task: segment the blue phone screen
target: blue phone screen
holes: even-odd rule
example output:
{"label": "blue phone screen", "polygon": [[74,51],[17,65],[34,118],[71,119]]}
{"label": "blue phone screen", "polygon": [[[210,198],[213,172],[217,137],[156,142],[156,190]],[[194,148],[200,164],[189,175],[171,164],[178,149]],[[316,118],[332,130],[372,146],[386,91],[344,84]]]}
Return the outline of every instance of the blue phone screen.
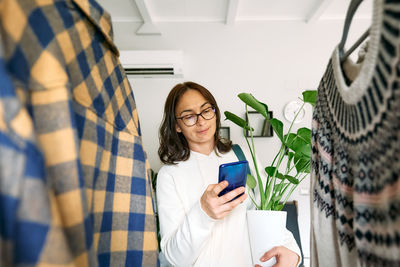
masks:
{"label": "blue phone screen", "polygon": [[[222,163],[219,167],[219,182],[226,180],[230,183],[229,184],[224,190],[220,192],[218,196],[221,196],[233,190],[238,187],[245,186],[247,177],[248,167],[248,162],[246,161],[237,161],[239,162],[235,162],[223,164]],[[242,195],[241,193],[239,196],[235,197],[235,199],[240,196]]]}

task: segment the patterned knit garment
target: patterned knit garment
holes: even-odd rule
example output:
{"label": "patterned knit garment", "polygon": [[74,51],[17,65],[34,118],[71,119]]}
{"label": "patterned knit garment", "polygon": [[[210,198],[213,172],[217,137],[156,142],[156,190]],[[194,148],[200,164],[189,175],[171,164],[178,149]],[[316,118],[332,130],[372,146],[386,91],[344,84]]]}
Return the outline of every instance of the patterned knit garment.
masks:
{"label": "patterned knit garment", "polygon": [[311,193],[311,265],[323,267],[350,266],[400,266],[400,63],[400,0],[375,0],[371,25],[368,50],[357,77],[350,84],[346,77],[339,62],[338,49],[334,51],[318,90],[318,96],[313,115]]}

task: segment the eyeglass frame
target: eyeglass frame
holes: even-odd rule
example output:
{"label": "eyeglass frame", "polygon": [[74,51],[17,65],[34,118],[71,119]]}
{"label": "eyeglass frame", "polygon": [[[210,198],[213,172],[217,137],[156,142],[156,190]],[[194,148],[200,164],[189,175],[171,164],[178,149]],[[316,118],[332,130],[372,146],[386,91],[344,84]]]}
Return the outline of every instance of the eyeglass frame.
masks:
{"label": "eyeglass frame", "polygon": [[[216,108],[213,106],[210,107],[205,109],[199,113],[190,114],[179,117],[175,117],[175,119],[181,119],[185,126],[190,127],[191,127],[197,124],[199,116],[200,116],[205,120],[209,120],[213,119],[216,115]],[[183,118],[190,115],[193,116],[195,115],[196,116],[196,120],[194,124],[190,125],[187,125],[183,119],[185,119]],[[208,119],[203,116],[202,113],[211,108],[214,114],[214,116]]]}

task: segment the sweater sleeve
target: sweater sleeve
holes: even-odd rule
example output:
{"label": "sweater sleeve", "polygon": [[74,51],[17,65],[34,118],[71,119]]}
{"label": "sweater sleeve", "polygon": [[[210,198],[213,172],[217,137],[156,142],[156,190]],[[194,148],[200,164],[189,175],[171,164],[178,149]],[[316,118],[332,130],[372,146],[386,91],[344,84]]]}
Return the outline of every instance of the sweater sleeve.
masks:
{"label": "sweater sleeve", "polygon": [[296,253],[299,257],[298,265],[301,261],[301,254],[300,249],[292,233],[287,228],[285,232],[285,237],[283,246],[287,248]]}
{"label": "sweater sleeve", "polygon": [[200,203],[200,198],[186,213],[183,205],[176,188],[173,177],[162,168],[158,174],[157,183],[157,197],[160,226],[161,242],[161,249],[169,263],[175,266],[186,266],[193,265],[199,255],[204,244],[211,234],[212,228],[216,221],[208,216],[202,209]]}

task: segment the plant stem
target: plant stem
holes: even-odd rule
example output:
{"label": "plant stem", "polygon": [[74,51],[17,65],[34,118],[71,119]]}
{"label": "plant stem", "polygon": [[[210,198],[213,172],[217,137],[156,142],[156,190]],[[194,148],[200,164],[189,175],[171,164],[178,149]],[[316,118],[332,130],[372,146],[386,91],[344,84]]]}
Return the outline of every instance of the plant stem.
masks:
{"label": "plant stem", "polygon": [[[265,198],[269,201],[271,201],[271,193],[273,192],[273,188],[275,184],[276,176],[277,173],[280,165],[284,156],[284,151],[285,147],[284,144],[282,144],[279,153],[278,151],[278,155],[279,155],[277,164],[275,168],[275,170],[271,178],[270,182],[266,188],[266,194]],[[263,206],[263,209],[267,207],[265,206]],[[269,206],[271,206],[270,204]]]}
{"label": "plant stem", "polygon": [[[297,187],[304,179],[308,174],[309,173],[305,173],[305,174],[299,181],[299,183],[293,186],[290,191],[287,195],[283,203],[284,206],[287,201],[289,197]],[[300,173],[297,173],[295,177],[296,178]]]}
{"label": "plant stem", "polygon": [[[270,183],[270,179],[272,179],[272,177],[270,177],[269,173],[267,176],[267,179],[264,192],[266,191]],[[273,166],[275,162],[275,161],[279,155],[280,153],[280,151],[279,151],[274,158],[270,166],[274,167]]]}
{"label": "plant stem", "polygon": [[293,169],[294,168],[295,168],[298,163],[299,163],[301,159],[299,159],[296,163],[295,161],[293,166],[292,166],[287,174],[291,172]]}
{"label": "plant stem", "polygon": [[295,121],[303,108],[305,104],[304,100],[303,103],[299,110],[297,112],[295,116],[290,125],[289,129],[287,133],[288,133],[286,139],[284,141],[285,145],[289,136],[289,134],[293,126]]}
{"label": "plant stem", "polygon": [[279,153],[275,155],[277,156],[274,157],[272,164],[271,162],[271,166],[273,166],[277,157],[278,157]]}
{"label": "plant stem", "polygon": [[[258,207],[257,205],[254,199],[253,200],[253,196],[252,198],[249,192],[248,195],[253,203],[257,209],[259,209],[259,205]],[[253,194],[255,193],[253,192],[252,192]],[[248,191],[250,191],[249,189]]]}
{"label": "plant stem", "polygon": [[[246,138],[245,130],[244,128],[244,133],[245,139],[249,148],[252,158],[255,169],[256,170],[257,180],[259,187],[261,202],[261,203],[260,207],[262,208],[265,202],[265,197],[264,193],[262,180],[259,173],[258,166],[256,160],[255,153],[256,153],[254,145],[253,133],[252,128],[250,124],[250,120],[248,118],[248,125],[250,129],[250,134],[253,150],[251,147],[247,137]],[[248,117],[248,112],[247,103],[245,106],[246,113],[247,119]]]}
{"label": "plant stem", "polygon": [[[294,123],[298,116],[300,112],[303,108],[305,104],[304,100],[302,105],[296,114],[289,127],[286,137],[283,141],[280,150],[278,154],[279,155],[277,164],[275,168],[275,170],[269,183],[268,186],[266,184],[265,194],[266,194],[265,198],[269,201],[271,201],[270,196],[272,192],[275,185],[276,175],[284,157],[285,156],[286,144],[289,137],[289,134],[294,124]],[[286,196],[285,203],[290,195],[291,195],[294,189],[292,188],[288,195]],[[264,209],[265,205],[262,205],[262,209]]]}
{"label": "plant stem", "polygon": [[289,188],[290,184],[289,182],[285,187],[284,185],[284,189],[282,192],[282,189],[279,193],[279,202],[283,196],[288,188]]}

